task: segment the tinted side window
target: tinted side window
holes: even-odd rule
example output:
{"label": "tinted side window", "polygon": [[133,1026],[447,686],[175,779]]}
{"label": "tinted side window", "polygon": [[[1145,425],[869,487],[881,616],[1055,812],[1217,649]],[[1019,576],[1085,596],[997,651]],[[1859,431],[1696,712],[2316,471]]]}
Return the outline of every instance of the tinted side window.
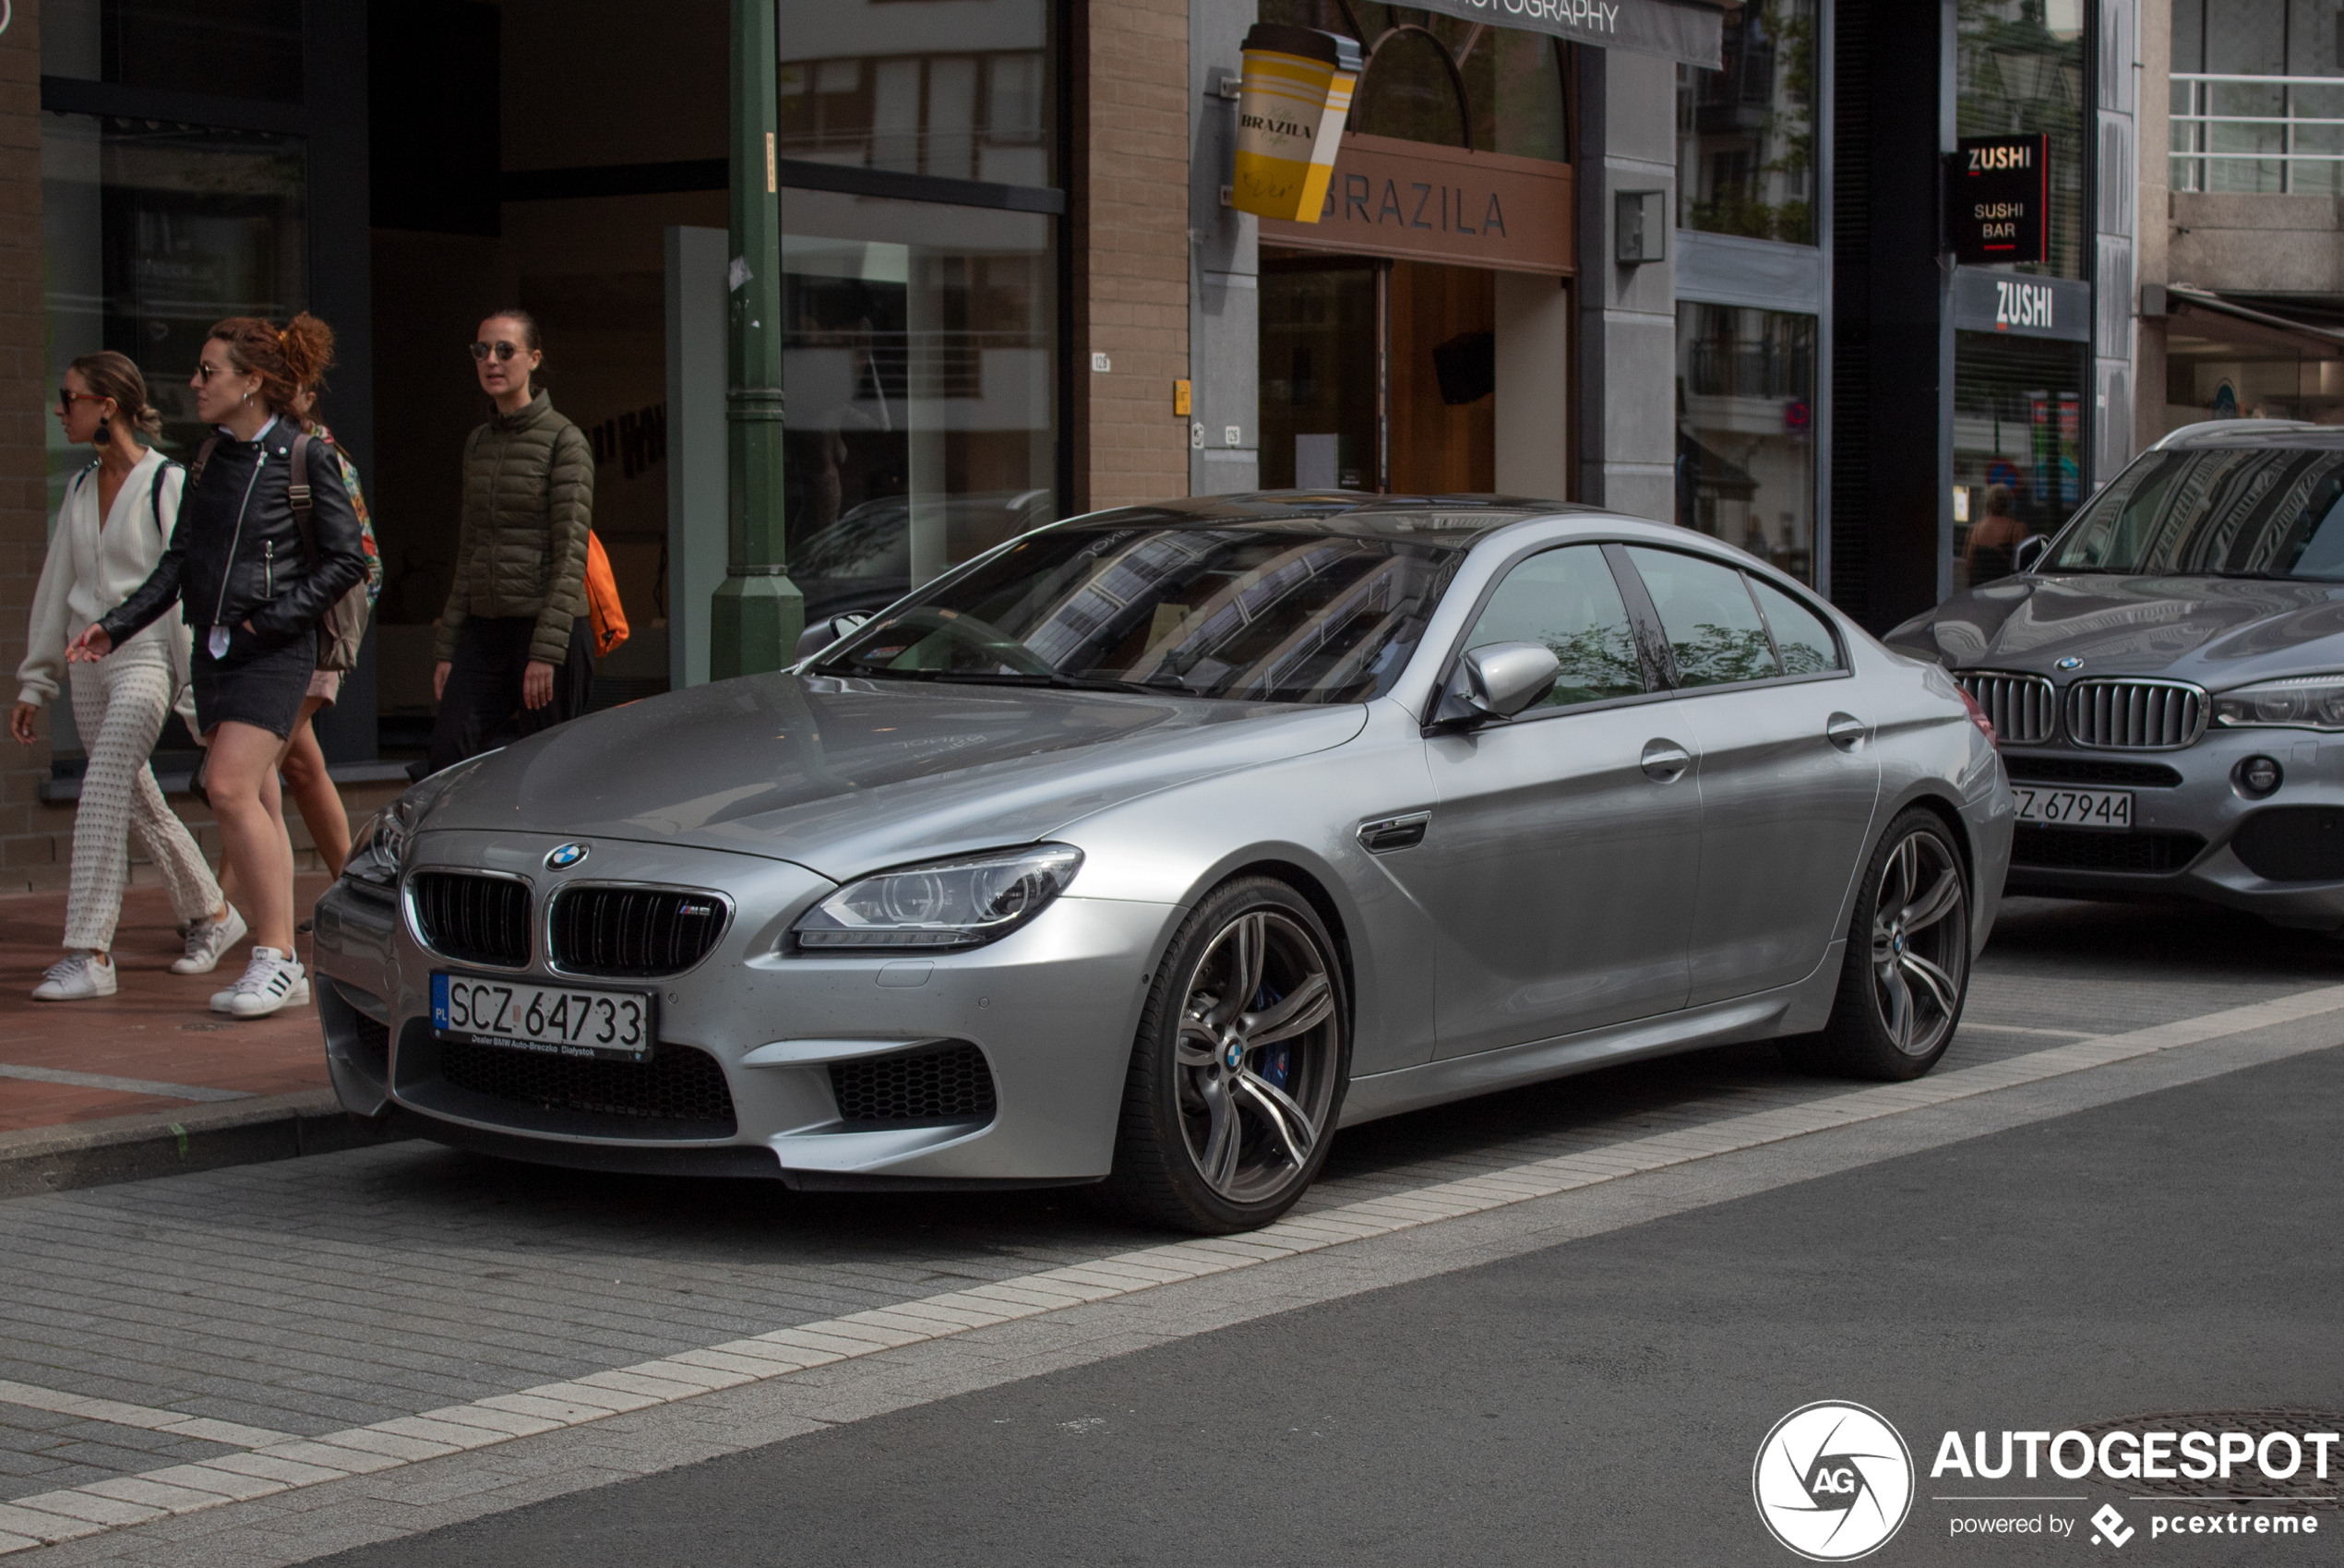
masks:
{"label": "tinted side window", "polygon": [[1561,664],[1556,687],[1542,705],[1561,706],[1641,694],[1645,690],[1625,604],[1599,546],[1579,545],[1547,551],[1521,562],[1501,582],[1465,641],[1468,649],[1496,642],[1527,641],[1552,649]]}
{"label": "tinted side window", "polygon": [[1747,579],[1764,614],[1787,675],[1799,676],[1842,668],[1836,639],[1824,619],[1810,608],[1757,577]]}
{"label": "tinted side window", "polygon": [[1762,619],[1740,572],[1730,567],[1670,551],[1632,545],[1627,549],[1652,599],[1671,648],[1680,685],[1689,688],[1773,678],[1781,674]]}

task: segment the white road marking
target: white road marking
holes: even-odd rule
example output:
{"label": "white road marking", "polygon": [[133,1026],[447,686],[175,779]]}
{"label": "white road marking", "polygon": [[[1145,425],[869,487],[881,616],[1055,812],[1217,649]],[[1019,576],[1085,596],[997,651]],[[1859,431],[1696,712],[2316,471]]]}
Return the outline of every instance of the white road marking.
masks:
{"label": "white road marking", "polygon": [[1874,1085],[1790,1107],[1772,1109],[1298,1216],[1243,1236],[1189,1239],[864,1311],[312,1439],[284,1438],[198,1464],[185,1464],[0,1502],[0,1555],[557,1430],[959,1333],[1472,1215],[1639,1174],[2094,1069],[2165,1050],[2344,1011],[2344,985],[2116,1035],[2097,1037],[1906,1083]]}
{"label": "white road marking", "polygon": [[251,1092],[182,1084],[9,1063],[0,1063],[0,1077],[199,1102],[226,1101],[255,1097]]}

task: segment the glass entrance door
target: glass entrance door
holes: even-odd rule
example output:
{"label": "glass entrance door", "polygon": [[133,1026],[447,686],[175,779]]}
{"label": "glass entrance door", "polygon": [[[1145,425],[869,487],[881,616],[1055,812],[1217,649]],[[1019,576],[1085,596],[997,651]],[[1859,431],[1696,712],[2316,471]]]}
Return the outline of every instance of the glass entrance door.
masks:
{"label": "glass entrance door", "polygon": [[1260,279],[1262,481],[1265,488],[1333,488],[1404,494],[1485,493],[1495,489],[1495,278],[1489,270],[1369,257],[1330,256],[1264,248]]}

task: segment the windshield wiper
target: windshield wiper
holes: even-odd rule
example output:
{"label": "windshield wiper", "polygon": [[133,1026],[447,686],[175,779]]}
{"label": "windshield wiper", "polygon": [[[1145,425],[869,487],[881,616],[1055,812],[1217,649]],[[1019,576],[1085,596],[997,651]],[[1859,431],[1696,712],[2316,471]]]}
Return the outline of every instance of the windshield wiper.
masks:
{"label": "windshield wiper", "polygon": [[1008,685],[1059,689],[1161,695],[1169,694],[1194,695],[1183,685],[1121,680],[1106,677],[1077,676],[1053,672],[1047,674],[1007,671],[993,673],[969,672],[927,672],[926,677],[948,683]]}

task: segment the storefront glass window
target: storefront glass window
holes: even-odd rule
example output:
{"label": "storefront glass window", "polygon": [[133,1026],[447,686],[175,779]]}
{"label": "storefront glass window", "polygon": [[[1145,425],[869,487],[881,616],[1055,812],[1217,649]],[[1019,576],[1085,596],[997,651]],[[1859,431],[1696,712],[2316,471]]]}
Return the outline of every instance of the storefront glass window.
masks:
{"label": "storefront glass window", "polygon": [[1259,19],[1355,36],[1354,15],[1369,58],[1346,129],[1355,132],[1557,162],[1567,161],[1559,45],[1544,33],[1479,24],[1412,7],[1376,4],[1345,5],[1336,0],[1261,0]]}
{"label": "storefront glass window", "polygon": [[42,75],[157,90],[279,102],[299,102],[303,94],[302,0],[44,0],[39,9]]}
{"label": "storefront glass window", "polygon": [[2017,270],[2065,278],[2084,277],[2087,244],[2083,200],[2086,103],[2085,0],[1957,0],[1957,133],[1961,138],[2047,133],[2051,149],[2050,261],[2017,264]]}
{"label": "storefront glass window", "polygon": [[1981,332],[1957,332],[1954,426],[1953,586],[1955,592],[2009,574],[2013,546],[2029,535],[2052,533],[2084,500],[2082,461],[2083,394],[2090,366],[2088,344]]}
{"label": "storefront glass window", "polygon": [[1046,0],[957,0],[951,5],[904,5],[868,0],[783,4],[779,71],[779,153],[787,158],[1013,185],[1043,186],[1054,185]]}
{"label": "storefront glass window", "polygon": [[[42,115],[42,219],[51,386],[73,357],[105,348],[126,353],[141,366],[164,421],[163,445],[184,461],[202,436],[187,381],[209,325],[228,316],[251,315],[281,320],[305,304],[307,289],[304,144],[297,138],[54,114]],[[87,461],[86,450],[66,448],[57,423],[46,420],[52,509],[68,474]]]}
{"label": "storefront glass window", "polygon": [[941,570],[1056,515],[1055,276],[1051,220],[1044,215],[784,190],[786,446],[785,486],[791,574],[805,594],[808,617],[877,609]]}
{"label": "storefront glass window", "polygon": [[1816,243],[1813,203],[1814,111],[1818,37],[1816,0],[1756,0],[1725,22],[1722,69],[1678,66],[1679,225],[1686,229],[1809,245]]}
{"label": "storefront glass window", "polygon": [[2332,0],[2172,0],[2171,70],[2180,78],[2203,75],[2264,78],[2258,81],[2171,81],[2171,180],[2173,190],[2344,194],[2344,17]]}
{"label": "storefront glass window", "polygon": [[2196,311],[2169,320],[2167,336],[2166,413],[2168,429],[2198,421],[2243,417],[2304,420],[2327,425],[2344,424],[2344,351],[2316,346],[2257,324],[2227,320],[2210,312]]}
{"label": "storefront glass window", "polygon": [[1804,582],[1812,581],[1814,567],[1815,470],[1813,439],[1816,323],[1812,316],[1687,302],[1679,305],[1677,521],[1748,550]]}

